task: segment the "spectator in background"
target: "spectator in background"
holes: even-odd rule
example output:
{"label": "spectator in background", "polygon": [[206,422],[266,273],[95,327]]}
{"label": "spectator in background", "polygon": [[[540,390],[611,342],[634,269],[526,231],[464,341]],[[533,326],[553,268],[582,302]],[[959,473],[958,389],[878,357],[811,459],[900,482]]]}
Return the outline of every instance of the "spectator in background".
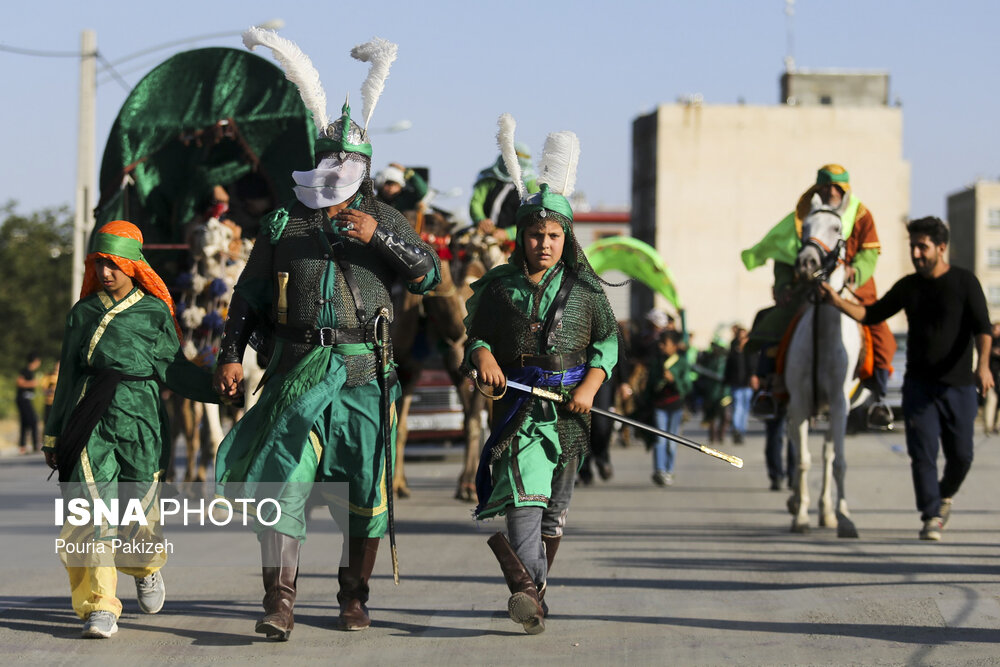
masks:
{"label": "spectator in background", "polygon": [[727,359],[727,348],[722,338],[716,335],[708,349],[699,354],[696,369],[698,377],[694,384],[695,389],[701,394],[702,404],[703,424],[708,431],[710,444],[723,442],[728,421],[727,408],[732,401],[723,378]]}
{"label": "spectator in background", "polygon": [[730,389],[733,408],[732,414],[733,442],[738,445],[743,444],[746,433],[751,400],[754,391],[750,385],[750,380],[756,370],[756,356],[747,347],[749,337],[747,329],[738,325],[734,329],[734,336],[727,359],[724,374],[724,382]]}
{"label": "spectator in background", "polygon": [[376,194],[377,199],[391,206],[401,213],[417,210],[426,196],[429,190],[427,182],[414,169],[409,169],[397,163],[390,163],[386,168],[376,174],[375,178]]}
{"label": "spectator in background", "polygon": [[[646,388],[647,401],[652,407],[654,424],[658,429],[680,435],[684,410],[685,397],[691,387],[686,356],[679,348],[681,335],[676,331],[666,330],[661,333],[657,353],[647,370],[648,380]],[[654,467],[653,482],[660,486],[672,485],[677,443],[664,437],[656,437],[653,442],[653,461]]]}
{"label": "spectator in background", "polygon": [[30,352],[26,358],[26,366],[20,371],[16,380],[16,396],[15,400],[20,419],[19,438],[19,453],[23,455],[28,453],[26,438],[30,435],[32,447],[32,451],[37,452],[40,448],[40,442],[38,428],[38,417],[33,402],[38,383],[35,374],[41,364],[40,356],[35,352]]}

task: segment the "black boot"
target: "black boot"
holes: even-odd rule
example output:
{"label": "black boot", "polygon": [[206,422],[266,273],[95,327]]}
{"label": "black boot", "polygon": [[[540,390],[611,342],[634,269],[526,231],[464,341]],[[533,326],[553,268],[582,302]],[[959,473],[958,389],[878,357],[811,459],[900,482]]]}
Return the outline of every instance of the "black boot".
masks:
{"label": "black boot", "polygon": [[273,530],[267,530],[260,535],[263,583],[265,590],[263,601],[265,616],[256,624],[255,631],[266,635],[268,639],[279,641],[287,641],[294,625],[293,610],[296,594],[300,541]]}
{"label": "black boot", "polygon": [[504,535],[498,532],[489,539],[488,543],[497,558],[509,589],[512,594],[508,601],[508,610],[511,620],[522,624],[527,634],[538,634],[544,631],[544,616],[536,586],[532,578]]}
{"label": "black boot", "polygon": [[380,538],[348,538],[348,566],[339,568],[338,577],[340,588],[337,599],[340,604],[339,629],[351,631],[360,630],[369,627],[371,623],[366,604],[369,598],[369,588],[368,584],[376,559]]}

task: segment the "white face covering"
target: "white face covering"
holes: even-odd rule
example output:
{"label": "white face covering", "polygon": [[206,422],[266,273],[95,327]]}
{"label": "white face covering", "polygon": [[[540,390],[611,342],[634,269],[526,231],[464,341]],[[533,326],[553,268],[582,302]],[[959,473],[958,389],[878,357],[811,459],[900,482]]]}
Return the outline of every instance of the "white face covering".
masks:
{"label": "white face covering", "polygon": [[365,175],[366,168],[364,162],[353,160],[342,160],[337,156],[324,158],[313,171],[296,171],[291,174],[296,185],[293,189],[298,200],[306,206],[312,209],[326,208],[346,201],[356,194]]}

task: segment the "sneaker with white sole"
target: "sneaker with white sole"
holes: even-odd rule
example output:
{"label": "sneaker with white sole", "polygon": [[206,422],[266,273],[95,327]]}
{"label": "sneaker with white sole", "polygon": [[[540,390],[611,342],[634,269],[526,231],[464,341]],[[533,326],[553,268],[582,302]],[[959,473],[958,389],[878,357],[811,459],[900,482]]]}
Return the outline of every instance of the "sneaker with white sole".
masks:
{"label": "sneaker with white sole", "polygon": [[118,631],[117,618],[114,613],[107,611],[94,611],[89,614],[82,631],[81,636],[84,638],[109,638]]}
{"label": "sneaker with white sole", "polygon": [[941,526],[943,529],[947,524],[949,520],[952,508],[953,498],[941,498],[940,510]]}
{"label": "sneaker with white sole", "polygon": [[141,611],[146,614],[155,614],[162,609],[165,599],[165,587],[163,578],[159,571],[157,571],[145,577],[136,577],[135,580],[138,602]]}
{"label": "sneaker with white sole", "polygon": [[941,532],[943,528],[942,519],[939,517],[933,517],[924,521],[924,525],[919,534],[919,538],[922,540],[935,541],[941,541]]}

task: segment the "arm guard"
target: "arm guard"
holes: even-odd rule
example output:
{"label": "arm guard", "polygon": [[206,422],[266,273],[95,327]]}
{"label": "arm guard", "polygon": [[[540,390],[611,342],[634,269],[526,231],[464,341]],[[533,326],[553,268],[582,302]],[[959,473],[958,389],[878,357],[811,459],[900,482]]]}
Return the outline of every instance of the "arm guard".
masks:
{"label": "arm guard", "polygon": [[246,299],[238,291],[233,293],[218,356],[218,364],[235,363],[241,363],[245,349],[258,322],[259,318]]}
{"label": "arm guard", "polygon": [[381,257],[403,278],[409,282],[426,275],[434,269],[434,259],[425,249],[413,244],[408,243],[394,232],[379,224],[376,229],[368,245]]}

